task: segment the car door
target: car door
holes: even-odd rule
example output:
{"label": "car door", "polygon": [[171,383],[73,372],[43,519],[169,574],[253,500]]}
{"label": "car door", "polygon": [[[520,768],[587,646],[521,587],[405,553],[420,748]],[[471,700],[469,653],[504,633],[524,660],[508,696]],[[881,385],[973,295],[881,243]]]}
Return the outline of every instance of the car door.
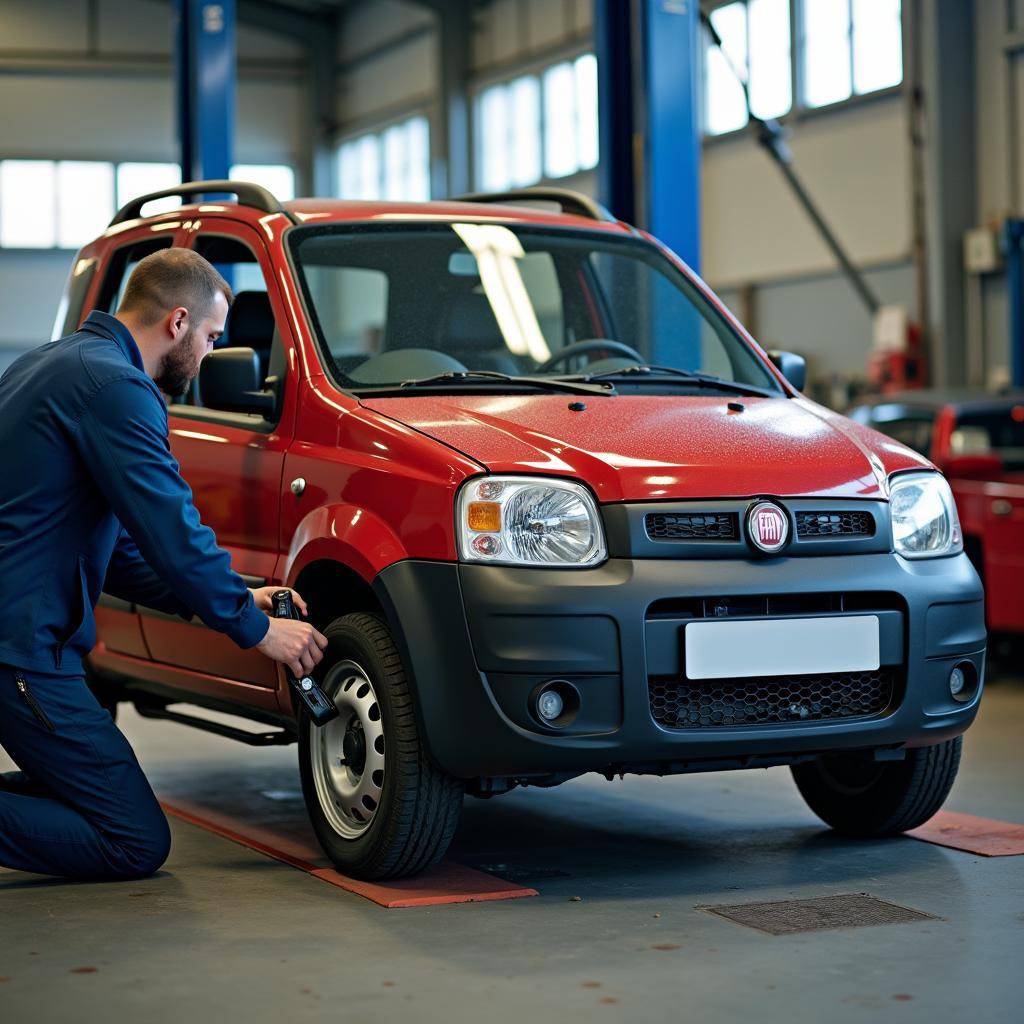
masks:
{"label": "car door", "polygon": [[[285,351],[292,343],[266,249],[257,232],[229,219],[210,218],[190,237],[190,245],[216,265],[235,287],[236,297],[228,318],[223,345],[257,348],[267,374],[272,366],[283,376],[278,418],[204,408],[196,387],[184,403],[169,405],[170,445],[191,488],[202,521],[215,532],[219,545],[231,553],[233,567],[252,587],[272,583],[277,563],[283,460],[293,432],[295,382],[285,372]],[[278,680],[276,664],[255,650],[243,651],[223,635],[208,629],[196,618],[191,623],[157,612],[145,611],[141,620],[145,642],[154,661],[190,671],[183,679],[188,688],[273,707]]]}
{"label": "car door", "polygon": [[[155,233],[151,225],[120,234],[100,262],[102,272],[92,274],[84,300],[79,295],[76,307],[74,281],[68,292],[68,308],[64,310],[63,333],[74,332],[93,309],[113,314],[117,309],[128,278],[140,260],[151,253],[180,244],[184,235],[173,228],[164,233]],[[102,593],[95,613],[97,632],[97,642],[113,652],[141,658],[149,658],[142,631],[140,615],[136,605]]]}

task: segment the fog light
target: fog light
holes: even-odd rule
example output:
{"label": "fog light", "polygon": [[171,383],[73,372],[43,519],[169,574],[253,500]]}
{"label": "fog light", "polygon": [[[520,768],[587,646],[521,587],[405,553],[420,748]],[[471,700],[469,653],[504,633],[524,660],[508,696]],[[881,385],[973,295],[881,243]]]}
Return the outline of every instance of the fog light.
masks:
{"label": "fog light", "polygon": [[564,703],[562,698],[555,690],[547,690],[540,695],[537,701],[537,709],[540,716],[546,721],[553,721],[561,715],[564,707]]}
{"label": "fog light", "polygon": [[949,687],[951,695],[955,698],[959,696],[964,689],[966,682],[965,672],[958,664],[951,671],[949,679]]}

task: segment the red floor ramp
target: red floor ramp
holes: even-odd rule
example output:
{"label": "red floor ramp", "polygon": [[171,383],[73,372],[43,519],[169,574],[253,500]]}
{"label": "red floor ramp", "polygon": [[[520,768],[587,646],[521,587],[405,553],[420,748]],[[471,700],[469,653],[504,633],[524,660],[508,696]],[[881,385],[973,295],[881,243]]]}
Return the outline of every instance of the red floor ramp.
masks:
{"label": "red floor ramp", "polygon": [[225,814],[216,810],[175,799],[161,802],[165,812],[181,820],[202,828],[308,873],[321,880],[344,889],[389,909],[512,899],[540,895],[535,889],[522,887],[477,870],[446,861],[414,878],[377,883],[360,881],[340,874],[330,864],[312,835],[291,835]]}
{"label": "red floor ramp", "polygon": [[948,811],[940,811],[924,825],[906,833],[910,837],[943,846],[990,857],[1024,855],[1024,825],[1011,823]]}

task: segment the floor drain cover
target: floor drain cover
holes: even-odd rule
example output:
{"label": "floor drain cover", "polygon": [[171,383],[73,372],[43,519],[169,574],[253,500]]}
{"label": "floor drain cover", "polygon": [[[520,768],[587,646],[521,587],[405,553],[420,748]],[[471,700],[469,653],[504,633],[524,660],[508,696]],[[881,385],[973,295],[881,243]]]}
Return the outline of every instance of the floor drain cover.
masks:
{"label": "floor drain cover", "polygon": [[847,894],[809,899],[735,905],[705,906],[697,908],[731,920],[742,925],[775,935],[855,927],[894,924],[937,919],[932,915],[900,906],[863,894]]}
{"label": "floor drain cover", "polygon": [[509,881],[521,883],[527,880],[535,881],[559,878],[571,878],[570,874],[559,869],[541,867],[519,866],[514,866],[502,863],[476,864],[477,869],[486,873],[493,874]]}

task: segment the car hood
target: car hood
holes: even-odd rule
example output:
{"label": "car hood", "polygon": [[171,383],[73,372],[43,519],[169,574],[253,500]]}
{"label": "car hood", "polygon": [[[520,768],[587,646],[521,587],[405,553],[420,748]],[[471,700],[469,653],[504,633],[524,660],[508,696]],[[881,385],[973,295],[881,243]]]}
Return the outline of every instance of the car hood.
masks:
{"label": "car hood", "polygon": [[[463,453],[495,473],[545,474],[576,478],[588,484],[603,502],[725,497],[822,495],[867,499],[887,497],[886,476],[898,470],[932,468],[928,461],[902,445],[802,398],[732,398],[725,396],[620,395],[616,397],[559,395],[423,395],[363,399],[363,406],[403,423]],[[583,402],[586,409],[574,412],[571,405]],[[728,408],[738,402],[743,411]]]}

